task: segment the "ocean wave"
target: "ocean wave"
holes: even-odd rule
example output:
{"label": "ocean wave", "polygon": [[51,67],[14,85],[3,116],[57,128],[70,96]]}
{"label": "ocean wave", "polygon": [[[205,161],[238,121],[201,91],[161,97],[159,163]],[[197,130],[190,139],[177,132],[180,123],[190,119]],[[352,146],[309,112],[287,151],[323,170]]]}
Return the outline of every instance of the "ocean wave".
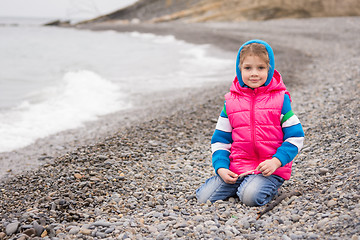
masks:
{"label": "ocean wave", "polygon": [[0,140],[0,152],[11,151],[18,148],[24,147],[32,143],[36,140],[64,130],[82,127],[85,122],[97,120],[99,116],[104,115],[130,107],[125,100],[126,95],[121,90],[119,86],[93,72],[84,70],[73,72],[69,72],[65,74],[60,84],[55,87],[48,87],[37,94],[42,95],[41,100],[33,101],[30,100],[24,101],[19,105],[9,111],[0,113],[0,135],[2,136]]}

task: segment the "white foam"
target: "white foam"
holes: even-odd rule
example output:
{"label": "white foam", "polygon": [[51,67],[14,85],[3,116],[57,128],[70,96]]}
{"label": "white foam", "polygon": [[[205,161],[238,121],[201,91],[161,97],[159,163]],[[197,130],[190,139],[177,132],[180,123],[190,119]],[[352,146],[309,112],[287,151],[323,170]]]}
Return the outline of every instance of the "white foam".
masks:
{"label": "white foam", "polygon": [[66,73],[61,82],[61,86],[46,88],[37,94],[43,98],[33,98],[35,101],[25,101],[15,108],[10,111],[0,113],[0,152],[10,151],[33,143],[36,139],[45,137],[63,130],[81,127],[87,121],[96,120],[99,116],[114,112],[129,107],[122,99],[126,96],[120,92],[119,86],[90,71],[82,70],[84,71],[70,72]]}
{"label": "white foam", "polygon": [[171,35],[164,35],[164,36],[152,34],[153,33],[140,33],[135,31],[133,32],[129,32],[128,35],[134,38],[145,39],[143,40],[151,41],[154,43],[162,44],[163,43],[179,44],[183,44],[184,46],[185,42],[184,41],[176,39],[175,36]]}

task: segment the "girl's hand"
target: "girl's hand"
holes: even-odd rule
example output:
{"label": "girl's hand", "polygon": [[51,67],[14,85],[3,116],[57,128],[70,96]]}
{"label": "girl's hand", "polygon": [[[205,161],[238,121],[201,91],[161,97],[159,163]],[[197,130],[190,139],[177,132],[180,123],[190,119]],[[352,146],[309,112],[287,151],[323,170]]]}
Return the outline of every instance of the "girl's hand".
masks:
{"label": "girl's hand", "polygon": [[266,177],[271,175],[274,171],[280,167],[281,167],[281,163],[280,160],[274,157],[275,158],[269,159],[264,161],[259,164],[256,170],[262,172],[263,176],[265,176]]}
{"label": "girl's hand", "polygon": [[225,183],[230,184],[235,184],[238,178],[238,175],[228,169],[223,168],[219,168],[217,172],[220,177],[222,178]]}

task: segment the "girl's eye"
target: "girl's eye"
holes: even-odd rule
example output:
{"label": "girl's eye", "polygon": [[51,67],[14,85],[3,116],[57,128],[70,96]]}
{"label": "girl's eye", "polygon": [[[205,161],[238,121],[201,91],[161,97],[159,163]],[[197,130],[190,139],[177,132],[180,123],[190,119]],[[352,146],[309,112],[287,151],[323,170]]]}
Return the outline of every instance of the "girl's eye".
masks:
{"label": "girl's eye", "polygon": [[249,67],[244,67],[245,71],[246,70],[252,69]]}
{"label": "girl's eye", "polygon": [[262,70],[266,69],[264,66],[262,66],[260,67],[258,68]]}

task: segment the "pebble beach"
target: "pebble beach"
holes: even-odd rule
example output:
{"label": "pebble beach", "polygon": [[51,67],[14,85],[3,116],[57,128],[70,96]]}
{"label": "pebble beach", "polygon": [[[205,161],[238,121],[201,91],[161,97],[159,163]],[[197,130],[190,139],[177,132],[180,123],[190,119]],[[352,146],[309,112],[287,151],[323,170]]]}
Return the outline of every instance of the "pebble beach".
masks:
{"label": "pebble beach", "polygon": [[221,84],[181,94],[170,100],[162,100],[167,106],[155,109],[147,108],[132,121],[120,128],[115,124],[109,124],[110,130],[92,141],[76,142],[62,152],[47,153],[52,157],[35,169],[3,179],[0,183],[0,239],[221,239],[360,239],[360,133],[359,129],[360,113],[360,16],[335,18],[284,19],[261,22],[184,24],[175,23],[124,25],[113,23],[90,24],[78,27],[95,30],[135,31],[174,36],[179,39],[196,44],[210,44],[224,52],[234,53],[234,66],[236,51],[244,41],[255,38],[266,40],[274,48],[276,68],[282,75],[293,100],[292,107],[302,124],[305,132],[305,146],[294,161],[292,178],[279,189],[280,195],[297,189],[302,195],[285,198],[278,206],[258,218],[258,212],[266,207],[246,207],[236,198],[210,203],[201,204],[196,201],[195,191],[205,180],[214,174],[211,164],[210,140],[227,91],[233,79],[229,79],[228,84]]}

